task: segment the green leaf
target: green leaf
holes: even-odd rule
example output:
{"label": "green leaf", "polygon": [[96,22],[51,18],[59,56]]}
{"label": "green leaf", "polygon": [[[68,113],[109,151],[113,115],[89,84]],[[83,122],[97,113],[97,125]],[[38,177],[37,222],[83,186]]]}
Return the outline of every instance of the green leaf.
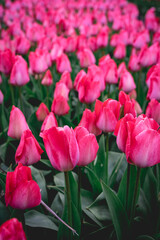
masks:
{"label": "green leaf", "polygon": [[102,191],[101,185],[99,180],[92,169],[90,169],[87,165],[84,170],[85,174],[87,174],[87,175],[89,179],[89,181],[92,187],[93,191],[96,195],[99,195]]}
{"label": "green leaf", "polygon": [[150,236],[146,235],[142,235],[140,236],[139,236],[135,239],[138,240],[156,240]]}
{"label": "green leaf", "polygon": [[41,192],[42,200],[46,202],[48,201],[47,198],[48,200],[47,196],[46,183],[46,182],[44,177],[41,171],[32,166],[30,166],[32,173],[33,178],[38,184],[41,190]]}
{"label": "green leaf", "polygon": [[46,166],[52,169],[53,169],[53,165],[52,167],[50,160],[46,159],[41,159],[40,162],[41,162]]}
{"label": "green leaf", "polygon": [[95,163],[95,169],[96,175],[97,175],[99,179],[103,179],[104,175],[104,167],[105,155],[106,157],[105,152],[105,139],[103,133],[99,141],[99,148],[97,156],[97,159]]}
{"label": "green leaf", "polygon": [[3,143],[5,144],[0,145],[0,158],[4,163],[5,161],[6,153],[8,145],[8,142]]}
{"label": "green leaf", "polygon": [[10,217],[9,211],[7,207],[0,201],[0,225],[9,219]]}
{"label": "green leaf", "polygon": [[106,201],[103,193],[101,193],[96,199],[88,208],[99,221],[102,221],[111,220],[111,217],[109,212],[108,207],[106,203]]}
{"label": "green leaf", "polygon": [[59,228],[55,225],[56,224],[49,219],[51,218],[48,218],[48,216],[41,213],[35,210],[31,210],[25,213],[25,223],[27,226],[34,227],[38,227],[51,229],[57,231],[58,229]]}
{"label": "green leaf", "polygon": [[114,226],[118,240],[122,240],[127,239],[127,235],[129,230],[129,222],[126,211],[125,210],[120,200],[112,189],[111,189],[103,182],[102,181],[102,186],[103,192],[107,202],[110,212]]}

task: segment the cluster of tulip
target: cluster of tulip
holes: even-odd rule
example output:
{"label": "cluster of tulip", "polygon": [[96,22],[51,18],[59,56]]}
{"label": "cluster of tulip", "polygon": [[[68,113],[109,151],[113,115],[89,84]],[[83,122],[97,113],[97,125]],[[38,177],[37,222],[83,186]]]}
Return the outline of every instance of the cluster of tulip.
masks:
{"label": "cluster of tulip", "polygon": [[39,0],[18,0],[12,1],[6,0],[4,6],[0,5],[0,117],[0,209],[2,209],[2,218],[0,215],[0,240],[33,239],[34,233],[29,229],[37,227],[42,230],[39,239],[50,233],[48,229],[52,230],[52,235],[59,239],[91,239],[100,237],[105,233],[108,239],[128,240],[159,239],[160,235],[160,219],[157,213],[160,208],[159,196],[160,192],[160,140],[160,27],[160,18],[157,18],[154,6],[145,13],[144,21],[139,20],[139,11],[136,5],[125,0],[92,0],[88,1],[64,0],[59,1]]}

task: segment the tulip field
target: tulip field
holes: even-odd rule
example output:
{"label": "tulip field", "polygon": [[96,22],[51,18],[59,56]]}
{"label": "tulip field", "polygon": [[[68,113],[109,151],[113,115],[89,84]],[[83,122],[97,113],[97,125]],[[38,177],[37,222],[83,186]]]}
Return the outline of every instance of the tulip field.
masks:
{"label": "tulip field", "polygon": [[53,239],[62,240],[92,240],[96,239],[117,240],[160,240],[160,60],[160,1],[141,0],[137,1],[117,0],[4,0],[0,2],[0,240],[49,240]]}

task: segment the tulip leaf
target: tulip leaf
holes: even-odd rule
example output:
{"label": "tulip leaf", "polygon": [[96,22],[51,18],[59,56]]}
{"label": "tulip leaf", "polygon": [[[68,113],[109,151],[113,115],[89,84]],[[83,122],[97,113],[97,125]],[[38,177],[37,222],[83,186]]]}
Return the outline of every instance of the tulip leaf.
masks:
{"label": "tulip leaf", "polygon": [[105,155],[106,157],[105,152],[105,139],[103,133],[101,137],[100,136],[99,144],[99,148],[97,156],[97,159],[95,163],[95,171],[99,179],[102,179],[100,178],[104,179],[104,178],[102,178],[104,174],[104,167]]}
{"label": "tulip leaf", "polygon": [[118,240],[122,240],[127,239],[127,236],[128,232],[127,232],[129,228],[129,221],[125,210],[120,200],[114,191],[110,188],[102,181],[102,186],[103,192],[107,202],[111,216],[116,233]]}
{"label": "tulip leaf", "polygon": [[150,236],[146,235],[142,235],[140,236],[139,236],[135,239],[138,240],[156,240]]}
{"label": "tulip leaf", "polygon": [[89,181],[92,187],[93,191],[96,195],[100,194],[102,191],[101,185],[99,180],[93,170],[87,166],[86,166],[84,170],[84,171],[87,175],[89,179]]}
{"label": "tulip leaf", "polygon": [[109,212],[108,207],[106,203],[106,201],[103,193],[101,193],[92,204],[88,207],[87,208],[88,210],[92,212],[95,217],[100,221],[112,220],[111,219],[111,217]]}
{"label": "tulip leaf", "polygon": [[30,166],[32,173],[33,178],[38,184],[41,190],[41,194],[42,198],[43,201],[47,202],[47,194],[46,183],[43,173],[42,175],[42,171],[39,170],[32,166]]}
{"label": "tulip leaf", "polygon": [[2,224],[10,218],[10,216],[8,208],[0,201],[0,214],[1,212],[0,217],[0,226]]}
{"label": "tulip leaf", "polygon": [[1,145],[0,146],[0,158],[4,163],[5,161],[6,153],[8,145],[8,142],[6,142]]}
{"label": "tulip leaf", "polygon": [[25,223],[27,226],[34,227],[38,227],[51,229],[57,231],[58,229],[58,228],[53,221],[50,220],[50,218],[48,218],[48,216],[41,213],[35,210],[31,210],[25,213]]}

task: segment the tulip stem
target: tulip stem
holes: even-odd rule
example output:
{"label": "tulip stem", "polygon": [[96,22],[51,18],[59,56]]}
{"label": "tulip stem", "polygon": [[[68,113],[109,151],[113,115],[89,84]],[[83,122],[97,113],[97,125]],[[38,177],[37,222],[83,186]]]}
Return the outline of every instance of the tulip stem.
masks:
{"label": "tulip stem", "polygon": [[107,132],[106,135],[106,158],[104,166],[105,170],[104,180],[107,185],[108,182],[108,158],[109,144],[109,136]]}
{"label": "tulip stem", "polygon": [[22,86],[18,87],[19,92],[20,104],[21,111],[23,112],[23,108],[22,99],[21,87]]}
{"label": "tulip stem", "polygon": [[49,110],[49,87],[47,85],[47,106]]}
{"label": "tulip stem", "polygon": [[76,231],[77,230],[75,230],[71,227],[58,216],[49,206],[48,208],[48,204],[47,206],[41,199],[41,204],[53,215],[61,222],[73,232],[73,234],[74,234],[78,235]]}
{"label": "tulip stem", "polygon": [[69,180],[69,176],[68,172],[64,172],[65,178],[66,191],[67,199],[68,214],[68,223],[71,227],[72,225],[72,219],[71,204],[71,196],[70,187]]}
{"label": "tulip stem", "polygon": [[130,169],[131,167],[129,163],[128,162],[127,173],[127,183],[126,196],[126,210],[128,210],[128,198],[129,190],[130,176]]}
{"label": "tulip stem", "polygon": [[15,105],[14,92],[13,86],[10,84],[10,88],[11,94],[12,105]]}
{"label": "tulip stem", "polygon": [[138,191],[139,184],[140,178],[141,168],[139,167],[137,167],[137,173],[135,187],[134,191],[133,202],[131,212],[131,221],[132,221],[134,216],[136,204]]}
{"label": "tulip stem", "polygon": [[82,176],[81,167],[78,166],[78,210],[80,217],[81,215],[81,193],[80,195],[81,188],[81,184]]}

